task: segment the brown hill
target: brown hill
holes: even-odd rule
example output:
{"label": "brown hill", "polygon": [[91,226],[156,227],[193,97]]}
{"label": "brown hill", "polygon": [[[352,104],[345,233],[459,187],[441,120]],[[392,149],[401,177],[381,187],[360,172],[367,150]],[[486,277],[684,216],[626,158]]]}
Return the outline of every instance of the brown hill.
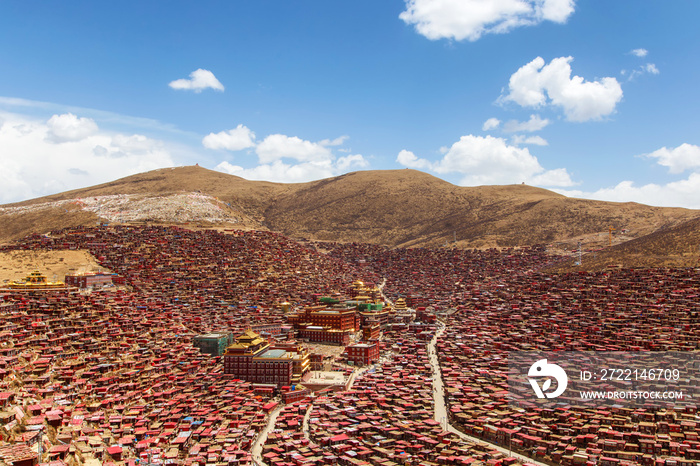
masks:
{"label": "brown hill", "polygon": [[[206,222],[237,227],[270,229],[298,238],[340,241],[361,241],[396,246],[440,246],[455,241],[459,247],[511,246],[547,243],[570,249],[580,240],[590,247],[606,244],[608,227],[627,231],[625,239],[640,237],[700,216],[700,212],[686,209],[653,207],[632,203],[615,203],[573,199],[542,189],[523,185],[468,187],[459,187],[427,174],[411,169],[357,172],[309,183],[287,184],[251,181],[195,166],[156,170],[100,185],[6,206],[0,210],[0,241],[6,241],[33,232],[44,232],[57,227],[54,213],[63,212],[60,222],[67,226],[95,223],[98,217],[118,221]],[[38,214],[39,206],[55,212],[46,215]],[[141,217],[131,215],[134,209],[140,210]],[[202,193],[198,198],[186,193]],[[200,211],[206,207],[206,216]]]}
{"label": "brown hill", "polygon": [[20,206],[55,201],[121,194],[148,195],[165,195],[183,192],[202,192],[223,199],[232,204],[233,208],[251,216],[253,221],[263,222],[264,218],[258,217],[272,200],[295,186],[261,181],[253,181],[196,166],[160,169],[131,176],[91,187],[78,189],[5,206]]}
{"label": "brown hill", "polygon": [[578,258],[570,258],[549,270],[559,272],[576,270],[597,271],[618,267],[631,268],[676,267],[700,267],[700,218],[696,218],[677,225],[657,231],[642,237],[619,244],[603,250],[585,253],[582,257],[581,264],[576,264]]}
{"label": "brown hill", "polygon": [[562,241],[607,230],[609,226],[629,230],[636,237],[699,215],[697,211],[652,207],[631,203],[625,204],[573,199],[542,189],[524,185],[459,187],[425,173],[406,169],[400,170],[359,172],[296,186],[295,195],[277,199],[265,213],[268,228],[293,236],[310,237],[326,240],[361,241],[398,246],[442,245],[456,240],[458,245],[467,247],[512,246]]}

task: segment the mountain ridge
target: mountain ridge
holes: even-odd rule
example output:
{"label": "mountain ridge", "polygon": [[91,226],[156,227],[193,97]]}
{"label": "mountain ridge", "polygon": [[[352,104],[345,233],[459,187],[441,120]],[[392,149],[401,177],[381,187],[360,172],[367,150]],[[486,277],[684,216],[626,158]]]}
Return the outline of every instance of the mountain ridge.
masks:
{"label": "mountain ridge", "polygon": [[[139,221],[200,224],[211,227],[269,229],[291,237],[326,241],[367,242],[394,247],[449,246],[486,248],[550,244],[553,250],[570,251],[580,240],[589,247],[608,246],[610,227],[615,229],[615,244],[674,227],[700,216],[700,211],[680,208],[653,207],[635,203],[618,203],[570,198],[541,188],[523,185],[460,187],[426,173],[410,169],[361,171],[310,182],[289,184],[250,180],[194,166],[155,170],[88,187],[6,205],[0,207],[0,241],[11,241],[32,232],[43,233],[59,226],[93,225],[103,219],[139,218],[125,214],[136,205],[142,210],[158,212]],[[38,206],[48,206],[45,214],[37,214]],[[209,217],[197,214],[205,206]],[[221,212],[212,218],[211,211]],[[108,217],[105,213],[107,208],[112,209]]]}

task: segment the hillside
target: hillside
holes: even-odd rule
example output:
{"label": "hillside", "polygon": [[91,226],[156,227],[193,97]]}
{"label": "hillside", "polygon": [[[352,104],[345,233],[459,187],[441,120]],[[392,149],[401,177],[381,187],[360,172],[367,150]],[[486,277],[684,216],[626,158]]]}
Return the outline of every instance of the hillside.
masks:
{"label": "hillside", "polygon": [[562,272],[576,270],[597,271],[619,266],[626,268],[678,267],[700,267],[700,218],[696,218],[672,227],[654,232],[648,235],[599,251],[586,253],[582,257],[582,264],[574,265],[575,259],[569,259],[550,269],[551,271]]}
{"label": "hillside", "polygon": [[641,236],[700,214],[689,210],[652,207],[631,203],[625,204],[573,199],[542,189],[524,185],[459,187],[427,174],[413,170],[391,170],[387,171],[358,172],[298,186],[294,196],[278,199],[267,211],[265,217],[269,228],[296,237],[312,237],[323,240],[360,241],[398,246],[439,246],[456,241],[458,246],[471,247],[511,246],[568,241],[583,235],[606,231],[610,225],[618,230],[628,229],[633,236]]}
{"label": "hillside", "polygon": [[676,208],[660,208],[631,203],[618,203],[573,199],[543,189],[522,185],[469,187],[459,187],[425,173],[409,169],[359,172],[307,183],[287,184],[252,181],[195,166],[188,166],[143,173],[100,185],[4,206],[0,210],[0,241],[9,241],[33,232],[45,232],[62,226],[93,225],[98,221],[185,223],[193,225],[276,230],[292,237],[336,241],[358,241],[397,246],[441,246],[456,241],[458,247],[499,247],[547,243],[562,250],[573,248],[579,240],[589,247],[607,246],[609,227],[626,231],[625,236],[616,236],[615,242],[636,238],[683,223],[700,215],[700,211]]}

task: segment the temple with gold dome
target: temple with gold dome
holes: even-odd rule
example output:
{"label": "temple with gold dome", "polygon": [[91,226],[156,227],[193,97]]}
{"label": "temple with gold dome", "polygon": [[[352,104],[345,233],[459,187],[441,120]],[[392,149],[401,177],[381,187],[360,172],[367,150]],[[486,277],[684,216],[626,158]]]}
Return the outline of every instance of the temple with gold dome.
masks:
{"label": "temple with gold dome", "polygon": [[40,290],[65,289],[66,287],[65,283],[60,281],[53,282],[49,281],[40,271],[33,271],[22,281],[11,281],[5,285],[8,288],[14,290],[24,290],[31,291]]}

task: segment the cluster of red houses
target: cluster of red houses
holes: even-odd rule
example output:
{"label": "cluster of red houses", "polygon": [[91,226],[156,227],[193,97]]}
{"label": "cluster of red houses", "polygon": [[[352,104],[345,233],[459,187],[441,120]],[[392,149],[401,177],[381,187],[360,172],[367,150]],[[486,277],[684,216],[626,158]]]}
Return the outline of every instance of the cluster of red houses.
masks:
{"label": "cluster of red houses", "polygon": [[[0,296],[0,461],[18,465],[51,462],[55,465],[100,463],[135,466],[137,460],[158,464],[252,464],[251,448],[271,409],[271,387],[226,373],[224,357],[205,354],[194,346],[197,335],[241,335],[252,328],[281,340],[291,334],[290,312],[313,324],[312,313],[321,311],[319,325],[324,332],[344,319],[317,307],[321,296],[356,296],[353,280],[377,283],[386,277],[385,293],[393,300],[420,309],[420,324],[368,306],[353,315],[352,331],[370,335],[384,329],[382,344],[395,355],[359,374],[351,391],[326,393],[313,399],[308,391],[285,390],[286,407],[263,448],[265,462],[274,466],[336,464],[392,466],[396,464],[484,464],[506,466],[517,460],[446,432],[434,419],[431,373],[426,347],[436,330],[435,315],[446,325],[437,345],[450,422],[468,434],[553,464],[687,466],[700,460],[699,419],[694,407],[644,409],[621,406],[585,408],[564,404],[554,408],[518,407],[508,403],[506,378],[508,351],[553,350],[697,351],[700,341],[699,271],[695,270],[621,270],[591,274],[546,275],[537,271],[550,260],[539,247],[505,250],[389,249],[365,244],[325,245],[328,255],[273,233],[192,231],[179,228],[118,226],[61,231],[47,236],[32,236],[9,248],[88,249],[103,267],[124,278],[125,288],[88,294],[65,290],[46,292],[5,292]],[[375,362],[379,345],[368,341],[345,349],[358,365]],[[263,364],[276,362],[274,351]]]}
{"label": "cluster of red houses", "polygon": [[460,293],[478,286],[482,283],[488,283],[539,268],[551,262],[553,258],[546,255],[544,247],[536,247],[478,250],[414,248],[400,248],[390,249],[382,246],[358,243],[323,243],[330,256],[358,266],[375,275],[386,278],[385,294],[394,301],[402,298],[407,306],[414,308],[430,308],[439,313],[451,309],[460,304]]}
{"label": "cluster of red houses", "polygon": [[[432,379],[432,371],[426,348],[428,343],[411,334],[390,330],[385,336],[387,344],[395,348],[396,353],[392,359],[374,366],[357,377],[351,390],[326,393],[312,399],[286,406],[280,413],[272,433],[268,435],[262,456],[266,464],[274,466],[310,465],[390,466],[403,465],[437,465],[522,464],[484,443],[470,442],[444,430],[444,425],[434,420]],[[434,336],[436,327],[430,328]]]}
{"label": "cluster of red houses", "polygon": [[479,294],[473,294],[459,311],[447,319],[447,330],[439,345],[441,363],[454,421],[469,433],[532,453],[559,463],[592,462],[611,465],[636,464],[693,464],[700,455],[698,436],[698,417],[694,406],[646,408],[628,407],[622,401],[616,406],[573,407],[557,409],[530,409],[525,412],[507,402],[508,351],[697,351],[700,347],[700,308],[698,284],[700,275],[696,269],[680,270],[632,270],[590,274],[573,274],[555,277],[532,274],[508,282],[506,286],[482,287]]}
{"label": "cluster of red houses", "polygon": [[671,351],[696,352],[700,347],[700,269],[617,270],[597,273],[544,274],[537,271],[544,263],[540,248],[503,251],[417,250],[391,250],[373,245],[337,244],[331,254],[348,259],[360,257],[367,268],[376,272],[383,269],[388,278],[385,289],[389,294],[409,296],[440,311],[447,328],[437,344],[451,421],[466,433],[512,449],[541,460],[558,464],[651,465],[691,465],[700,457],[700,420],[694,406],[688,404],[642,409],[623,405],[585,407],[569,406],[565,396],[557,408],[532,406],[527,409],[510,404],[507,380],[509,351]]}
{"label": "cluster of red houses", "polygon": [[[319,294],[349,293],[357,272],[340,261],[326,258],[277,234],[254,232],[223,234],[157,227],[137,228],[102,228],[55,232],[49,236],[32,236],[10,248],[89,249],[108,268],[125,278],[127,289],[79,293],[75,289],[46,292],[8,292],[0,294],[0,458],[9,464],[49,462],[56,466],[74,462],[87,464],[93,461],[134,465],[138,460],[158,464],[251,464],[250,445],[266,422],[263,408],[271,394],[268,386],[225,375],[222,358],[201,353],[193,344],[196,336],[218,332],[237,335],[254,326],[271,333],[287,324],[281,301],[300,306],[314,305]],[[37,457],[39,443],[43,456]]]}

